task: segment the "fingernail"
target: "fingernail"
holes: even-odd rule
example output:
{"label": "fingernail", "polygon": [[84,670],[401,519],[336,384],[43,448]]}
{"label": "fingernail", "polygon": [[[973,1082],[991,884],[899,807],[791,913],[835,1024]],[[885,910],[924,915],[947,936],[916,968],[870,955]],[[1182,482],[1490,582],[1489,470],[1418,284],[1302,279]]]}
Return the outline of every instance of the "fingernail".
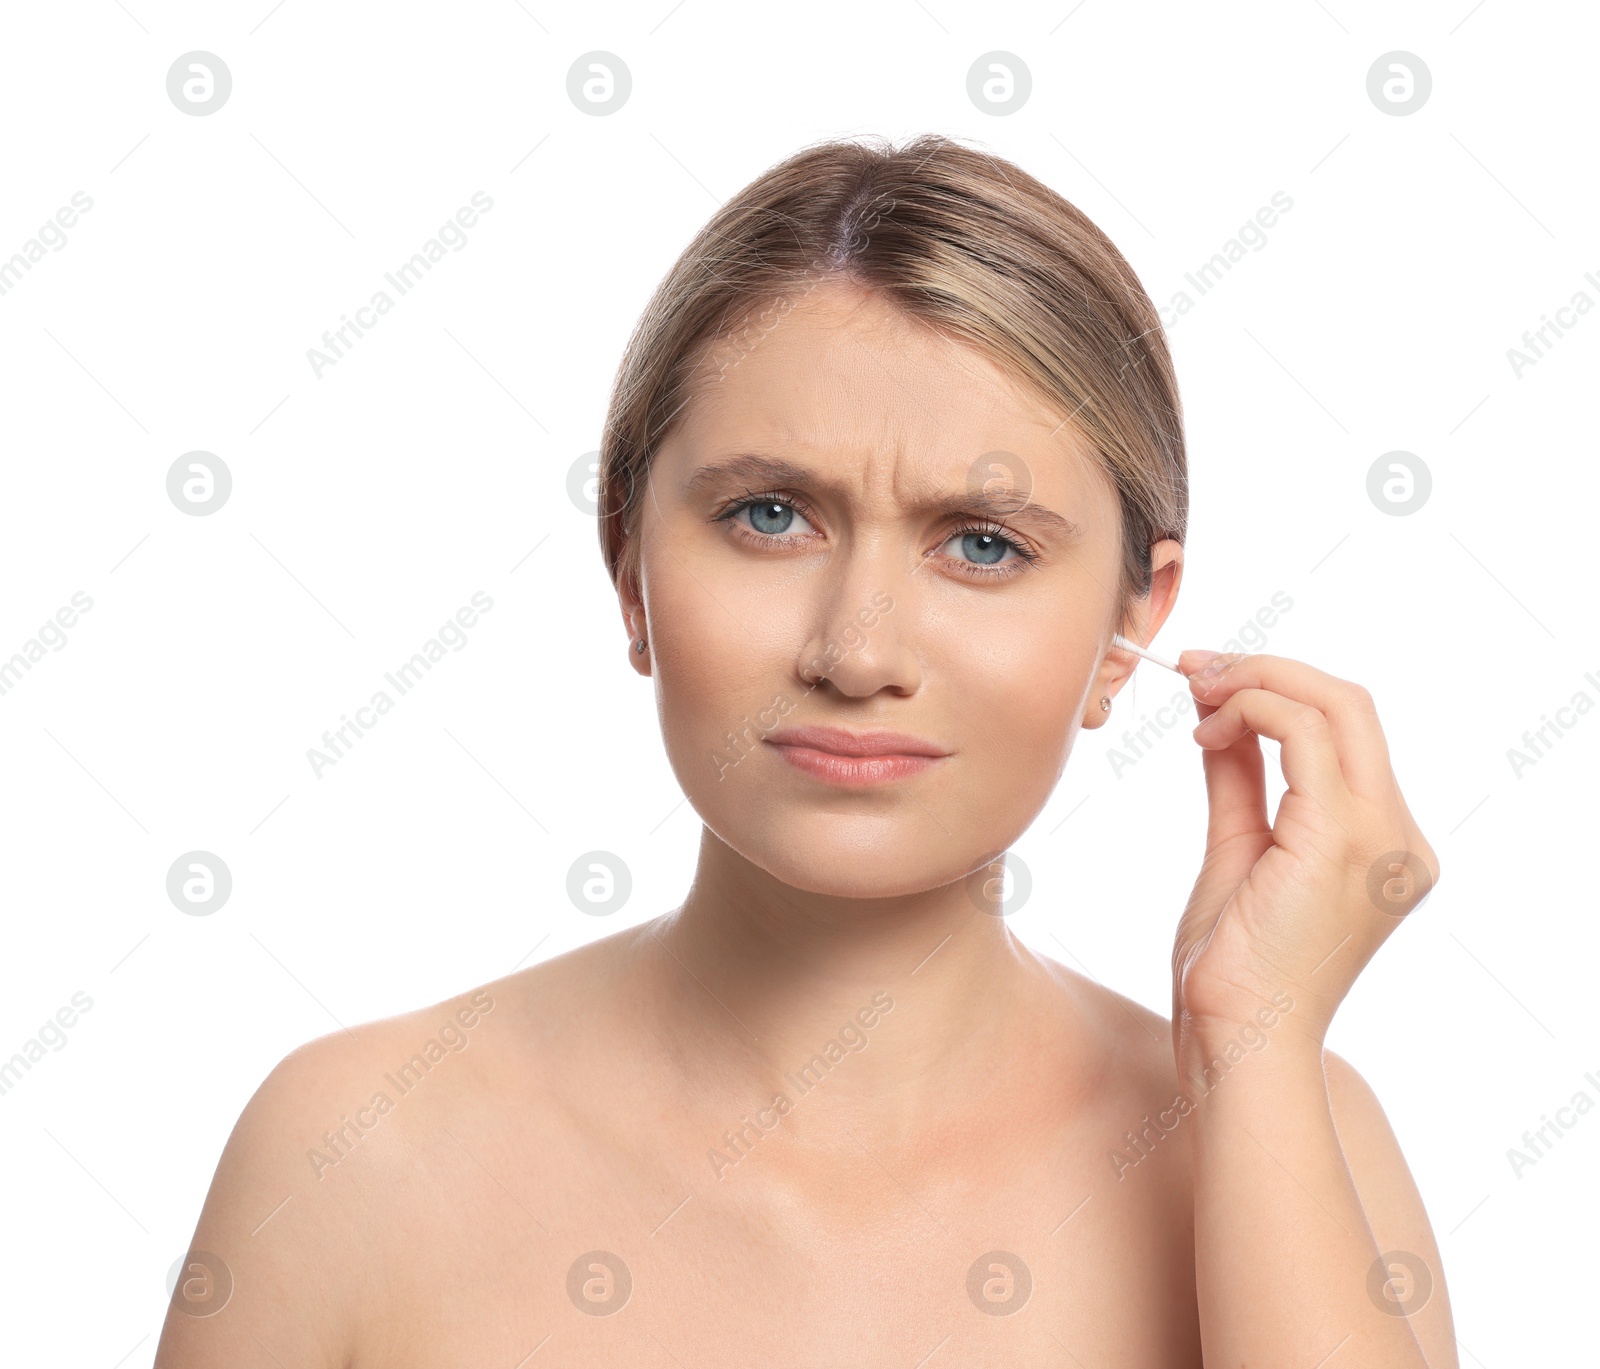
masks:
{"label": "fingernail", "polygon": [[1190,677],[1191,681],[1197,680],[1206,683],[1214,681],[1239,660],[1243,658],[1244,653],[1225,653],[1207,652],[1205,658],[1207,663]]}

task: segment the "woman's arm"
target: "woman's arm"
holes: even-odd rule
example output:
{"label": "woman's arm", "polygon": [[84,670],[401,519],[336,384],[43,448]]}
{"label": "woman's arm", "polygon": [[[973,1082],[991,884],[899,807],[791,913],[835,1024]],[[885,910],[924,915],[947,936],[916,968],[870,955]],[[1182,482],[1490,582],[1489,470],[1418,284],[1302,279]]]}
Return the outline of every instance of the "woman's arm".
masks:
{"label": "woman's arm", "polygon": [[1359,1366],[1363,1369],[1458,1369],[1453,1330],[1438,1252],[1420,1198],[1378,1101],[1354,1069],[1317,1045],[1282,1029],[1293,1013],[1266,1034],[1267,1046],[1248,1053],[1223,1077],[1215,1066],[1238,1035],[1191,1037],[1184,1076],[1193,1098],[1209,1076],[1215,1082],[1196,1105],[1193,1131],[1196,1278],[1206,1364],[1210,1365]]}
{"label": "woman's arm", "polygon": [[[1202,652],[1180,655],[1196,699],[1210,813],[1205,858],[1175,940],[1173,1042],[1179,1078],[1194,1106],[1193,1149],[1197,1296],[1207,1365],[1359,1366],[1363,1369],[1453,1369],[1457,1362],[1439,1257],[1417,1192],[1376,1100],[1352,1069],[1323,1051],[1326,1027],[1362,968],[1438,881],[1438,860],[1403,801],[1371,696],[1364,689],[1296,661],[1265,655],[1219,658],[1207,670]],[[1261,736],[1277,740],[1287,789],[1268,823]]]}

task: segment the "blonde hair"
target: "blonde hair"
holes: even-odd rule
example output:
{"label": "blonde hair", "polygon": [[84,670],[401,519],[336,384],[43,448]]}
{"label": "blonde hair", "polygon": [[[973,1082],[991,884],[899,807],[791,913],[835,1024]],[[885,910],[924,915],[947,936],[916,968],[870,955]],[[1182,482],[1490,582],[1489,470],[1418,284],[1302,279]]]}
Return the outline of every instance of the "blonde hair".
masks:
{"label": "blonde hair", "polygon": [[721,375],[803,293],[829,279],[844,279],[877,290],[906,315],[971,344],[1062,412],[1087,440],[1118,493],[1122,511],[1123,555],[1117,606],[1122,614],[1150,590],[1149,548],[1162,538],[1185,540],[1188,491],[1181,408],[1172,362],[1157,312],[1132,268],[1105,234],[1063,197],[1010,162],[939,135],[924,133],[897,150],[886,139],[834,140],[807,147],[761,175],[720,208],[674,263],[646,306],[619,364],[600,445],[599,535],[610,575],[637,584],[637,520],[653,456],[712,363]]}

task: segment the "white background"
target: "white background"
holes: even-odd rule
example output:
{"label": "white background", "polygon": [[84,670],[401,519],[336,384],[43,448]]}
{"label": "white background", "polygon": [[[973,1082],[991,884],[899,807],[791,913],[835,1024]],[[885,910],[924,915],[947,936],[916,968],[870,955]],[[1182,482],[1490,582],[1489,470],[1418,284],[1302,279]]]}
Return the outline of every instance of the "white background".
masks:
{"label": "white background", "polygon": [[[1260,646],[1364,683],[1375,695],[1406,798],[1443,862],[1442,884],[1369,966],[1329,1037],[1374,1085],[1412,1162],[1447,1264],[1464,1364],[1510,1367],[1591,1347],[1599,1117],[1591,1113],[1518,1178],[1506,1151],[1600,1073],[1592,1016],[1596,897],[1581,843],[1593,834],[1600,716],[1591,711],[1519,778],[1507,750],[1579,691],[1600,700],[1592,592],[1597,309],[1518,377],[1506,353],[1600,272],[1592,91],[1600,27],[1588,6],[1449,3],[1060,4],[554,5],[503,0],[453,6],[115,3],[8,7],[0,56],[0,261],[83,191],[94,207],[0,297],[4,451],[0,659],[82,591],[94,606],[0,701],[6,863],[0,1059],[81,991],[94,1005],[0,1102],[7,1358],[112,1369],[151,1361],[173,1261],[184,1251],[222,1144],[247,1097],[282,1055],[315,1035],[427,1004],[672,908],[688,885],[699,827],[665,762],[649,684],[633,674],[593,524],[567,497],[568,469],[595,446],[618,357],[649,291],[716,206],[771,164],[821,136],[934,130],[976,140],[1056,187],[1112,235],[1160,304],[1280,190],[1294,208],[1170,333],[1187,414],[1194,505],[1184,595],[1155,649],[1224,644],[1280,590],[1294,603]],[[1029,943],[1165,1013],[1171,936],[1204,846],[1201,760],[1183,722],[1119,779],[1106,756],[1118,733],[1179,691],[1177,678],[1147,664],[1103,731],[1085,735],[1052,802],[1017,847],[1034,887],[1012,924]],[[305,754],[480,589],[495,602],[455,652],[320,779]],[[305,355],[480,189],[495,203],[455,250],[320,379]],[[594,919],[567,901],[567,868],[594,848],[620,855],[634,878],[625,909]],[[185,916],[166,896],[168,867],[196,848],[222,857],[234,890],[215,915]],[[223,458],[234,490],[218,513],[186,517],[166,495],[168,467],[195,449]],[[193,49],[222,57],[234,88],[214,115],[180,113],[165,90],[168,67]],[[1427,505],[1396,518],[1367,498],[1367,469],[1393,449],[1417,454],[1433,474]],[[592,49],[617,54],[633,74],[626,105],[596,118],[567,97],[568,67]],[[1020,57],[1034,84],[1022,109],[997,118],[968,99],[967,70],[992,49]],[[1368,99],[1368,67],[1397,48],[1431,69],[1428,103],[1400,118]]]}

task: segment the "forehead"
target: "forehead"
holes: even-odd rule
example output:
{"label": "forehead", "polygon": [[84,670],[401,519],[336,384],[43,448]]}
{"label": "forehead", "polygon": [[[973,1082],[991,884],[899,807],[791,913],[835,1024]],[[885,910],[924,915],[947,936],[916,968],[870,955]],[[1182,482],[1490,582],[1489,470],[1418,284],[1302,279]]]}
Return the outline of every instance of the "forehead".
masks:
{"label": "forehead", "polygon": [[991,479],[997,462],[1041,495],[1082,499],[1110,496],[1110,487],[1079,430],[977,348],[903,315],[879,292],[833,282],[790,292],[771,311],[711,347],[680,421],[657,457],[681,475],[706,456],[741,450],[783,451],[836,478],[856,478],[864,488],[888,482],[903,491],[960,486],[978,469]]}

